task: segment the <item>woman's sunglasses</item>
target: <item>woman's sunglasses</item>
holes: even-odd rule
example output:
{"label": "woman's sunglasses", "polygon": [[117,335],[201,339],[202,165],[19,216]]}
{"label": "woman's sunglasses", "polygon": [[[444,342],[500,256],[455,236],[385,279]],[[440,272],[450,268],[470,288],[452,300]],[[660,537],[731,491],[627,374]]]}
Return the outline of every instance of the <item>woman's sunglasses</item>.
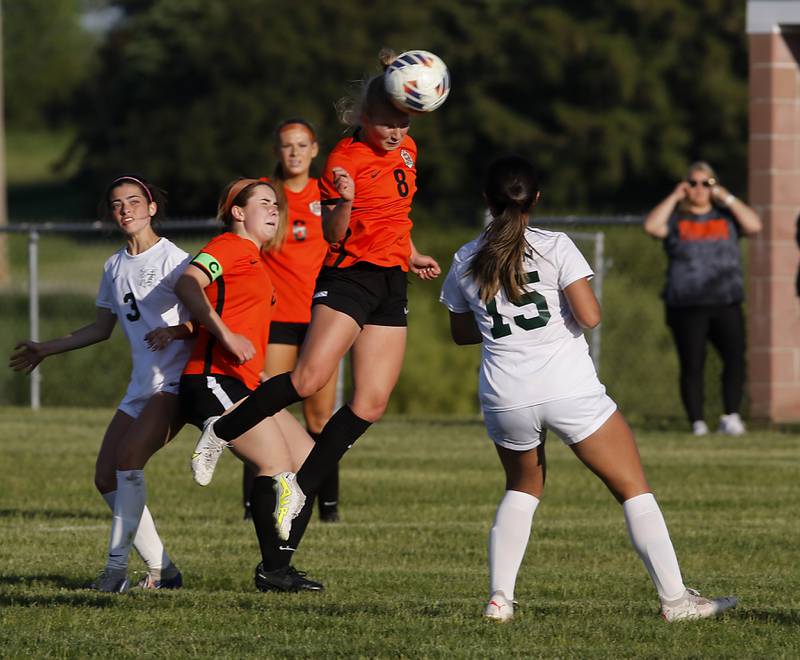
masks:
{"label": "woman's sunglasses", "polygon": [[692,188],[702,184],[703,187],[710,188],[716,185],[716,181],[713,177],[709,179],[700,181],[691,179],[687,179],[687,184]]}

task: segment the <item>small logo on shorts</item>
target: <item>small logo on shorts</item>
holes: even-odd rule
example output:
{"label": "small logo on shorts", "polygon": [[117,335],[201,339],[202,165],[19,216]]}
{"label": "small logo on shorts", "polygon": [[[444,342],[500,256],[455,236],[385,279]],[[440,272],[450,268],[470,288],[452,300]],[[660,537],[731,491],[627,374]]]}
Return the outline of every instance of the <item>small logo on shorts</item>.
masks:
{"label": "small logo on shorts", "polygon": [[327,297],[328,293],[328,291],[327,290],[323,290],[321,291],[315,292],[312,298],[314,299]]}
{"label": "small logo on shorts", "polygon": [[408,308],[404,306],[403,311],[404,309],[404,315],[408,315]]}

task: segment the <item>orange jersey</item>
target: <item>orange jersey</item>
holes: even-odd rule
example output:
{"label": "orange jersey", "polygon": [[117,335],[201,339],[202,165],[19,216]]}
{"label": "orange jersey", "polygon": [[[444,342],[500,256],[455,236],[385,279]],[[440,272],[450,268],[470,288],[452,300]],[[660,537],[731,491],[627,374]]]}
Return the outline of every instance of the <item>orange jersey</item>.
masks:
{"label": "orange jersey", "polygon": [[347,267],[359,262],[368,262],[375,265],[388,267],[399,266],[407,272],[411,253],[410,238],[412,222],[409,216],[413,197],[416,191],[416,168],[417,148],[412,138],[407,134],[397,149],[385,152],[376,150],[358,139],[358,134],[340,141],[329,155],[320,184],[321,201],[323,205],[334,204],[340,198],[333,184],[332,168],[341,167],[349,173],[355,184],[355,195],[349,224],[345,236],[341,241],[330,246],[325,261],[326,266]]}
{"label": "orange jersey", "polygon": [[212,281],[205,289],[208,299],[227,327],[233,332],[247,337],[252,343],[256,351],[254,357],[240,366],[236,360],[204,326],[200,325],[192,353],[183,374],[209,375],[214,374],[231,376],[238,379],[252,390],[260,384],[260,373],[263,368],[274,296],[274,290],[267,270],[257,248],[253,243],[230,232],[226,232],[210,241],[190,262],[205,272]]}
{"label": "orange jersey", "polygon": [[286,239],[278,252],[268,251],[261,252],[276,292],[277,303],[271,320],[292,323],[309,323],[311,316],[311,301],[317,276],[328,249],[328,245],[323,236],[321,218],[318,180],[312,178],[301,192],[294,192],[284,186],[283,190],[288,204],[288,227]]}

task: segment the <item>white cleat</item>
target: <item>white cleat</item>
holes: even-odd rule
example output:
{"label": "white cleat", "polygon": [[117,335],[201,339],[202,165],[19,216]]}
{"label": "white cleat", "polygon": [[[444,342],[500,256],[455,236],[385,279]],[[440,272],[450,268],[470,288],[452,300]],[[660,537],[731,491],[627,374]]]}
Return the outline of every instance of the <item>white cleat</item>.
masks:
{"label": "white cleat", "polygon": [[299,514],[305,503],[306,497],[296,480],[296,474],[291,472],[283,472],[273,476],[276,495],[276,502],[274,514],[276,530],[280,539],[286,541],[289,537],[293,519]]}
{"label": "white cleat", "polygon": [[213,425],[219,417],[210,417],[206,422],[202,433],[195,447],[191,461],[191,465],[194,481],[201,486],[207,486],[211,481],[218,461],[228,443],[215,436]]}
{"label": "white cleat", "polygon": [[738,600],[733,596],[710,599],[701,596],[696,590],[687,588],[684,598],[677,603],[669,604],[662,603],[661,612],[662,617],[668,622],[708,618],[717,616],[729,609],[736,607]]}
{"label": "white cleat", "polygon": [[130,589],[130,584],[127,575],[127,569],[111,569],[106,567],[100,573],[93,583],[89,587],[90,589],[102,592],[117,593],[125,593]]}
{"label": "white cleat", "polygon": [[483,616],[488,619],[501,623],[509,622],[513,617],[514,611],[514,602],[508,600],[502,592],[498,591],[491,596],[490,600],[485,609]]}
{"label": "white cleat", "polygon": [[692,423],[692,434],[695,436],[703,436],[708,435],[709,431],[707,424],[702,420],[697,420]]}
{"label": "white cleat", "polygon": [[740,436],[745,434],[746,430],[745,426],[738,413],[732,413],[720,416],[720,421],[718,431],[721,434],[733,436]]}

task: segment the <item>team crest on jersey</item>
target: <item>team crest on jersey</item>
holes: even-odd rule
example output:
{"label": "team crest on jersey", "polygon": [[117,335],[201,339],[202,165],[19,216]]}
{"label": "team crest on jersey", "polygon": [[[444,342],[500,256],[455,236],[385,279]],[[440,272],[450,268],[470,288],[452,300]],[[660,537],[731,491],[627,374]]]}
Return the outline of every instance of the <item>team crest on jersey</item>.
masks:
{"label": "team crest on jersey", "polygon": [[316,216],[321,216],[321,202],[318,200],[309,203],[309,211]]}
{"label": "team crest on jersey", "polygon": [[304,241],[307,236],[307,228],[306,223],[302,220],[295,220],[292,227],[293,237],[296,241]]}
{"label": "team crest on jersey", "polygon": [[414,161],[410,153],[404,149],[400,149],[400,155],[404,162],[408,168],[414,168]]}
{"label": "team crest on jersey", "polygon": [[138,278],[138,286],[142,288],[150,288],[156,283],[158,275],[156,268],[143,268],[139,271]]}

